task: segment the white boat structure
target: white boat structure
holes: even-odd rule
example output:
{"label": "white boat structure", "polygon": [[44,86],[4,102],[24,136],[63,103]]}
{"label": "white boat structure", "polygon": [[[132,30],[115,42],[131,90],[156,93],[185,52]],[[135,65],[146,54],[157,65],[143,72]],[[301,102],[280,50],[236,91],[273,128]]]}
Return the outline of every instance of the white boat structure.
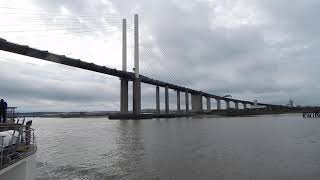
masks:
{"label": "white boat structure", "polygon": [[34,130],[31,126],[33,121],[26,121],[23,119],[20,123],[18,118],[16,122],[14,113],[15,107],[9,107],[8,110],[8,117],[10,117],[7,123],[0,123],[0,180],[34,180],[36,171],[36,157],[37,147],[35,141]]}

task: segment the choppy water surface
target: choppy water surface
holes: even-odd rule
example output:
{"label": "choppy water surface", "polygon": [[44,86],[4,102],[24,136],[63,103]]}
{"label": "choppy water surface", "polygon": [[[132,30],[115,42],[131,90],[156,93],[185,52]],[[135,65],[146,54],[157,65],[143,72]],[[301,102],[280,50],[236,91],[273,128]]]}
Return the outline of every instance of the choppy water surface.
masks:
{"label": "choppy water surface", "polygon": [[52,179],[96,180],[115,179],[223,179],[231,180],[266,179],[298,179],[320,179],[320,119],[304,119],[300,115],[281,115],[234,118],[221,118],[207,117],[172,119],[129,121],[123,121],[109,120],[105,118],[85,118],[81,119],[41,118],[34,119],[39,149],[38,156],[38,180],[50,179],[41,161],[40,154]]}

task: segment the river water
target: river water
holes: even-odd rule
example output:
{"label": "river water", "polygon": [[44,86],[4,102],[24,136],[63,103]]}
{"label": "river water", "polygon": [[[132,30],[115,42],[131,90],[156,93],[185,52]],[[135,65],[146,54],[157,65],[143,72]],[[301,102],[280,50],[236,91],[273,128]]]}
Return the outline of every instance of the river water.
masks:
{"label": "river water", "polygon": [[195,179],[215,179],[238,180],[263,179],[283,180],[320,179],[320,119],[303,119],[301,113],[292,115],[271,115],[251,117],[235,117],[231,118],[219,117],[196,117],[190,118],[129,121],[108,120],[107,118],[76,118],[72,119],[52,118],[35,118],[33,124],[36,130],[38,148],[37,180],[49,179],[66,180],[94,180],[117,179],[176,179],[180,180]]}

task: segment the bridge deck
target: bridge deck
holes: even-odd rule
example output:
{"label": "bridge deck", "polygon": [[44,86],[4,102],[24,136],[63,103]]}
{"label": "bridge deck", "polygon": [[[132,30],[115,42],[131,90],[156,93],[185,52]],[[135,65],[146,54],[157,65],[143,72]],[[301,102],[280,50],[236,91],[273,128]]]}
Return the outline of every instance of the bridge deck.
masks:
{"label": "bridge deck", "polygon": [[[51,53],[47,51],[40,50],[26,46],[12,43],[0,38],[0,50],[31,57],[52,62],[78,68],[109,75],[127,79],[128,80],[133,80],[135,76],[133,72],[127,72],[98,65],[67,57],[63,55],[59,55]],[[174,90],[188,92],[194,94],[201,94],[204,96],[213,98],[227,101],[231,101],[240,103],[253,104],[253,102],[235,99],[223,97],[203,92],[169,83],[163,81],[157,80],[141,75],[140,74],[141,82],[152,85],[164,87],[168,86],[169,88]],[[274,106],[270,104],[264,104],[260,103],[257,105]]]}

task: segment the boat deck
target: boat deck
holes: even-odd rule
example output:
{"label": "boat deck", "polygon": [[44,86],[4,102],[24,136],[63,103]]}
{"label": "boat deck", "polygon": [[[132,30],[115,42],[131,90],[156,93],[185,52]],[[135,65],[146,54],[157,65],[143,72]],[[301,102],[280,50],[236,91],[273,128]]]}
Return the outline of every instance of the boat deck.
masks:
{"label": "boat deck", "polygon": [[0,171],[5,168],[33,154],[37,151],[37,147],[35,141],[34,131],[31,127],[30,123],[26,122],[27,125],[17,124],[0,124]]}

